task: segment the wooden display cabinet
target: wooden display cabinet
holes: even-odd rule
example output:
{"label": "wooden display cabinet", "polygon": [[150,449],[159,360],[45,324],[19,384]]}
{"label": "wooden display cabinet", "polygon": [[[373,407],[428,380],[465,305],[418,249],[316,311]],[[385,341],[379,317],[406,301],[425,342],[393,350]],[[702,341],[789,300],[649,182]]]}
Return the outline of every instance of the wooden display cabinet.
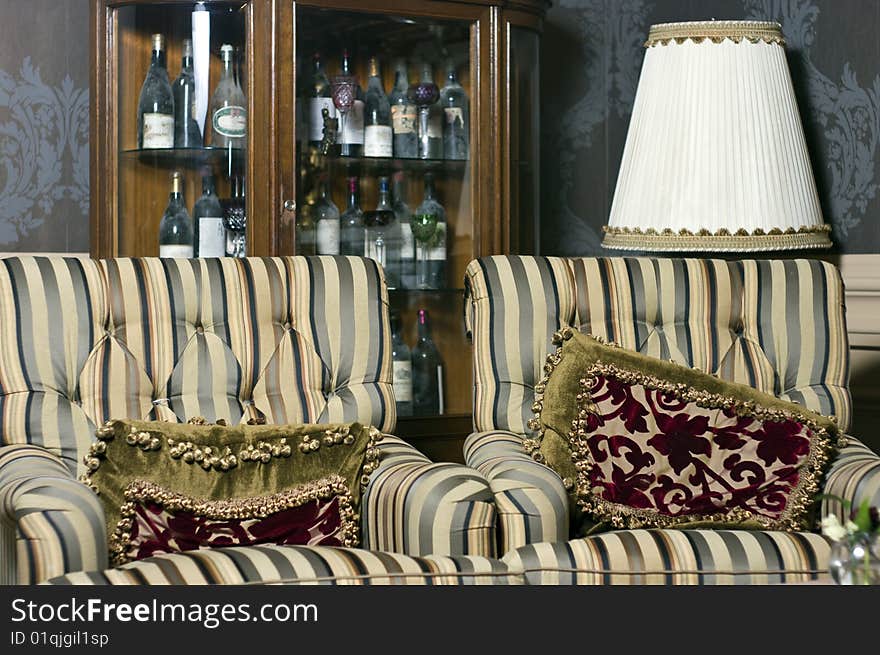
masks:
{"label": "wooden display cabinet", "polygon": [[[310,0],[210,0],[203,3],[211,16],[209,98],[220,75],[220,44],[229,42],[241,51],[240,81],[247,101],[247,147],[235,156],[209,148],[138,151],[136,118],[139,90],[150,62],[151,34],[165,34],[169,80],[179,73],[182,40],[191,34],[192,0],[93,0],[91,22],[91,252],[94,257],[155,256],[158,251],[158,224],[167,203],[171,171],[183,172],[188,209],[201,193],[200,176],[209,170],[218,179],[218,196],[228,196],[230,173],[246,179],[247,255],[260,256],[297,254],[297,223],[309,220],[316,176],[326,175],[333,200],[342,213],[346,205],[346,177],[358,176],[362,209],[375,208],[378,176],[402,173],[410,210],[420,203],[425,172],[434,174],[438,196],[448,215],[447,280],[442,289],[391,288],[390,306],[402,315],[404,341],[414,346],[417,310],[426,307],[445,369],[444,412],[441,416],[400,417],[396,432],[436,459],[462,461],[461,442],[471,427],[473,383],[471,353],[462,322],[464,270],[471,259],[488,254],[538,253],[539,36],[548,2],[541,0]],[[366,91],[368,57],[378,55],[386,95],[394,85],[393,58],[431,60],[436,85],[444,85],[444,62],[451,59],[470,101],[470,151],[467,160],[317,156],[303,130],[303,105],[312,54],[320,51],[329,77],[337,72],[342,48],[349,50],[361,88]],[[410,65],[410,82],[418,79],[418,71]]]}

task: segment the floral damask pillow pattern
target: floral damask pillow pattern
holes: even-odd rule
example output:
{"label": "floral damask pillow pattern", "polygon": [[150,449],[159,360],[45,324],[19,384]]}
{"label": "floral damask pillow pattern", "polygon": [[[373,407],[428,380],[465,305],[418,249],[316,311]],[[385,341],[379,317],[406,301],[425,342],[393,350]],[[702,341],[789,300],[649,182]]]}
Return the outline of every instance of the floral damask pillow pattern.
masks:
{"label": "floral damask pillow pattern", "polygon": [[356,423],[325,425],[220,425],[114,420],[97,429],[97,439],[84,460],[88,471],[82,479],[98,493],[106,516],[111,560],[115,565],[156,554],[232,545],[275,544],[357,546],[359,506],[362,491],[379,462],[379,430]]}
{"label": "floral damask pillow pattern", "polygon": [[819,486],[838,440],[838,431],[833,420],[743,385],[723,381],[712,375],[613,346],[567,328],[553,337],[559,348],[547,358],[546,377],[536,386],[535,418],[531,424],[538,438],[525,441],[527,451],[559,472],[580,508],[593,520],[617,527],[660,527],[733,526],[794,531],[809,528]]}

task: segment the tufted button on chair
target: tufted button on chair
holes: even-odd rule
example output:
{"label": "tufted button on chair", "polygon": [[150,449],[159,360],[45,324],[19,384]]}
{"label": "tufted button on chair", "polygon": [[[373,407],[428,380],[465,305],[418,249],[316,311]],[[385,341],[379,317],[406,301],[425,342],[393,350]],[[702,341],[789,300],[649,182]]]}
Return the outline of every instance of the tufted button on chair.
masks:
{"label": "tufted button on chair", "polygon": [[[489,479],[495,497],[500,545],[506,564],[525,571],[529,582],[622,583],[726,583],[775,582],[813,578],[828,571],[829,544],[817,531],[797,534],[738,530],[626,530],[573,539],[578,517],[570,508],[565,483],[549,468],[529,458],[521,441],[532,433],[527,426],[546,355],[552,351],[551,335],[565,325],[642,353],[706,371],[748,385],[826,415],[834,415],[844,432],[851,423],[851,404],[848,386],[848,348],[842,280],[835,266],[815,260],[731,261],[671,258],[564,258],[497,256],[472,261],[466,271],[467,302],[464,318],[474,346],[474,431],[465,444],[466,461]],[[851,436],[826,477],[824,492],[859,502],[866,497],[880,505],[880,457]],[[842,511],[837,502],[825,500],[821,512]]]}
{"label": "tufted button on chair", "polygon": [[[35,582],[66,573],[99,570],[107,566],[107,549],[103,513],[96,495],[77,480],[97,425],[116,417],[182,422],[196,416],[237,424],[256,417],[279,424],[358,421],[391,432],[396,420],[392,391],[388,299],[383,273],[371,259],[338,257],[89,260],[74,258],[14,257],[0,260],[0,517],[0,583]],[[492,555],[494,551],[494,506],[487,482],[474,470],[451,464],[433,463],[407,443],[388,435],[381,443],[382,461],[363,498],[361,546],[408,555]],[[341,558],[336,567],[297,555],[292,559],[311,563],[308,575],[377,566],[386,561],[374,556],[357,565]],[[293,563],[266,575],[295,575]],[[388,566],[421,566],[389,559]],[[239,562],[229,570],[250,570]]]}

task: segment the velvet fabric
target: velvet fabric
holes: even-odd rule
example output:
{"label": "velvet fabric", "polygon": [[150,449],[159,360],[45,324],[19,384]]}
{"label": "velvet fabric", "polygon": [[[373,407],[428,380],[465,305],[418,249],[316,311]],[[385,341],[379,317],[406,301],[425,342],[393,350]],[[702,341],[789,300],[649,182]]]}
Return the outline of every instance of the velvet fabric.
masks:
{"label": "velvet fabric", "polygon": [[[363,486],[377,465],[378,449],[374,444],[382,435],[374,428],[356,423],[324,425],[200,425],[113,419],[97,430],[98,438],[85,458],[88,472],[83,478],[98,494],[105,512],[112,560],[125,562],[133,556],[132,533],[138,524],[146,530],[145,516],[176,515],[178,528],[190,517],[215,520],[228,519],[253,521],[280,512],[291,518],[295,507],[315,517],[328,509],[325,505],[334,502],[357,520]],[[280,530],[271,543],[290,543],[297,533],[309,543],[309,527]],[[357,525],[345,526],[346,538],[338,537],[339,545],[357,545]],[[216,537],[216,530],[202,532],[206,546]],[[163,534],[169,543],[177,541],[166,525]],[[193,532],[184,542],[196,538]],[[242,525],[237,530],[250,530]]]}
{"label": "velvet fabric", "polygon": [[709,374],[613,346],[569,329],[556,336],[560,346],[548,359],[547,376],[539,383],[534,424],[540,439],[528,442],[526,448],[560,474],[571,494],[571,502],[595,523],[587,531],[603,527],[668,527],[729,526],[770,529],[797,530],[812,527],[814,502],[839,433],[833,420],[744,385],[728,382]]}

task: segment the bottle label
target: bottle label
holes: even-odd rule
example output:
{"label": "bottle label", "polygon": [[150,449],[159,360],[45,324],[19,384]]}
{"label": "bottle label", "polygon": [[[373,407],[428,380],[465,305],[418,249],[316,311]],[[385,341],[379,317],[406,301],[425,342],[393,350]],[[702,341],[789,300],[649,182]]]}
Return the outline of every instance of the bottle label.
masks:
{"label": "bottle label", "polygon": [[199,257],[223,257],[226,253],[226,236],[222,218],[216,217],[199,217],[199,236],[198,251]]}
{"label": "bottle label", "polygon": [[159,256],[163,258],[193,258],[193,245],[160,245],[159,250]]}
{"label": "bottle label", "polygon": [[412,386],[412,366],[410,361],[393,361],[393,388],[396,402],[411,402],[413,393]]}
{"label": "bottle label", "polygon": [[393,134],[408,134],[416,132],[417,116],[417,110],[415,105],[394,105],[391,107]]}
{"label": "bottle label", "polygon": [[442,138],[442,134],[443,130],[442,126],[444,113],[439,111],[433,111],[429,114],[427,134],[429,138]]}
{"label": "bottle label", "polygon": [[411,226],[408,223],[401,226],[401,258],[404,259],[410,260],[414,258],[414,239]]}
{"label": "bottle label", "polygon": [[321,141],[323,137],[324,121],[323,123],[322,109],[327,108],[328,112],[330,118],[335,118],[337,114],[336,109],[331,98],[323,97],[309,98],[309,139],[314,142]]}
{"label": "bottle label", "polygon": [[322,255],[340,255],[340,225],[338,221],[328,220],[324,219],[317,222],[317,254]]}
{"label": "bottle label", "polygon": [[222,107],[215,112],[212,119],[212,125],[215,132],[229,138],[241,138],[246,135],[247,117],[246,110],[242,107],[234,105]]}
{"label": "bottle label", "polygon": [[456,107],[448,107],[444,108],[446,123],[451,126],[462,128],[464,125],[463,112],[462,108]]}
{"label": "bottle label", "polygon": [[149,148],[172,148],[174,145],[174,119],[172,115],[157,113],[143,113],[143,134],[142,147],[146,149]]}
{"label": "bottle label", "polygon": [[347,115],[344,120],[345,125],[342,136],[342,143],[351,144],[364,144],[364,102],[360,100],[355,100]]}
{"label": "bottle label", "polygon": [[368,157],[392,157],[392,147],[393,135],[391,126],[371,125],[365,127],[364,136],[364,155]]}
{"label": "bottle label", "polygon": [[447,227],[445,222],[437,222],[434,238],[438,244],[428,249],[427,255],[427,259],[431,261],[445,261],[447,257],[446,238],[446,233]]}

